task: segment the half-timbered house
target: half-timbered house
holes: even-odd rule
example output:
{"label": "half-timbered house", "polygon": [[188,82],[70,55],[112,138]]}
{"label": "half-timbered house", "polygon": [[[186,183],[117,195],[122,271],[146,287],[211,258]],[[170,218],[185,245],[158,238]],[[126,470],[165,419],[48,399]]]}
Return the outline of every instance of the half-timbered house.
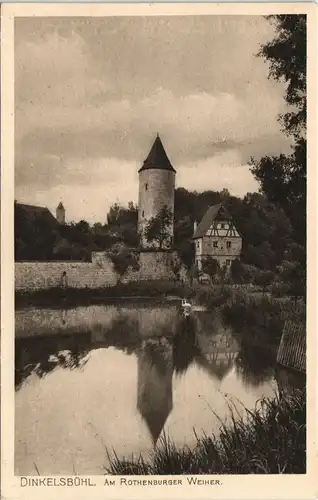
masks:
{"label": "half-timbered house", "polygon": [[242,238],[234,222],[232,217],[224,205],[220,203],[209,208],[197,227],[195,223],[193,240],[195,244],[195,261],[197,269],[201,272],[204,259],[211,257],[218,261],[221,268],[225,266],[229,268],[232,261],[239,258],[242,250]]}

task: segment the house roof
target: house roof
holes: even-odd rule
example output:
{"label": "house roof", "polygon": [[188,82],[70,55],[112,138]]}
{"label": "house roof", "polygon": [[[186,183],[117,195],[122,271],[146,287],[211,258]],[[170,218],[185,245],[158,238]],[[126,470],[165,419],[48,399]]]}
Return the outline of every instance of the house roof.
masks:
{"label": "house roof", "polygon": [[200,238],[202,238],[206,233],[211,226],[213,222],[217,217],[222,207],[222,211],[230,221],[232,218],[223,203],[220,203],[209,207],[198,226],[193,237],[193,239]]}
{"label": "house roof", "polygon": [[209,207],[207,211],[203,217],[200,223],[197,228],[193,238],[200,238],[204,236],[209,228],[210,228],[212,223],[215,219],[222,205],[221,203]]}
{"label": "house roof", "polygon": [[216,378],[220,381],[223,380],[230,370],[233,364],[232,360],[226,361],[228,362],[224,361],[218,364],[214,361],[210,361],[203,355],[197,358],[197,363],[203,368],[211,375]]}
{"label": "house roof", "polygon": [[148,169],[154,169],[167,170],[171,171],[176,172],[171,164],[169,159],[164,148],[159,136],[158,134],[148,155],[148,156],[144,162],[142,167],[139,169],[138,173]]}
{"label": "house roof", "polygon": [[59,224],[53,215],[47,207],[42,207],[24,204],[15,202],[15,210],[25,217],[35,222],[40,220],[46,223],[50,227],[54,228]]}

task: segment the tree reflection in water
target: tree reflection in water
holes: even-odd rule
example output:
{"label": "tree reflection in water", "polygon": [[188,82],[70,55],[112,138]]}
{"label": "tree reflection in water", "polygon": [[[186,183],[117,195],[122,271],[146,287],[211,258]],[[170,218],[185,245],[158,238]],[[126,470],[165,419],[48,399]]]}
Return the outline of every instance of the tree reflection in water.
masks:
{"label": "tree reflection in water", "polygon": [[182,316],[178,321],[176,334],[173,339],[173,361],[175,372],[180,375],[185,373],[189,367],[194,361],[196,357],[200,355],[200,350],[198,346],[196,334],[196,324],[195,319],[191,316],[186,317]]}
{"label": "tree reflection in water", "polygon": [[41,378],[51,372],[58,367],[71,370],[83,367],[87,362],[91,344],[91,335],[88,331],[87,333],[80,333],[73,335],[68,334],[58,335],[49,335],[38,337],[31,337],[16,339],[15,346],[15,389],[19,390],[24,380],[29,377],[32,373]]}
{"label": "tree reflection in water", "polygon": [[236,372],[243,380],[244,384],[256,387],[265,382],[273,378],[276,361],[275,351],[263,347],[252,345],[242,339],[239,343],[240,347],[238,355],[235,361],[235,368]]}

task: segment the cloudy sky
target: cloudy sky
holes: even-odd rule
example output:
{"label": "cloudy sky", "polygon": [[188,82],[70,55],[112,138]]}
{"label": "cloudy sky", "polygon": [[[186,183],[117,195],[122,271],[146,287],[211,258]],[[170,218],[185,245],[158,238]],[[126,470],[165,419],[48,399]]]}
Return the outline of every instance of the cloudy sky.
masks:
{"label": "cloudy sky", "polygon": [[176,184],[197,191],[227,188],[232,194],[243,196],[246,192],[258,190],[258,186],[247,166],[248,158],[288,151],[289,145],[276,120],[278,114],[284,110],[284,86],[268,79],[268,64],[255,56],[260,45],[273,37],[273,27],[262,17],[199,16],[195,17],[24,18],[15,20],[15,131],[16,199],[22,202],[47,206],[53,211],[61,199],[67,210],[67,220],[105,221],[109,206],[116,201],[125,204],[130,200],[137,202],[138,170],[148,153],[158,131],[169,157],[177,172]]}

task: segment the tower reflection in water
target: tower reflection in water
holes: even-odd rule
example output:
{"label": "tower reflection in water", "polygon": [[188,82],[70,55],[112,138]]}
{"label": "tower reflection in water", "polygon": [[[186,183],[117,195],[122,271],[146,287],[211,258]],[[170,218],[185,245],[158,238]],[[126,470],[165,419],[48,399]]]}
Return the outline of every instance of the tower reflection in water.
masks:
{"label": "tower reflection in water", "polygon": [[140,413],[147,424],[155,446],[169,415],[173,407],[173,390],[172,386],[173,374],[183,375],[194,361],[198,360],[202,355],[197,343],[196,332],[196,321],[191,317],[183,317],[178,320],[177,330],[173,338],[162,337],[154,339],[143,340],[137,354],[138,360],[137,407]]}
{"label": "tower reflection in water", "polygon": [[137,408],[147,424],[149,430],[155,445],[173,406],[172,395],[173,359],[173,350],[172,345],[165,336],[158,339],[149,339],[143,341],[137,355],[138,357],[138,378],[137,401]]}

